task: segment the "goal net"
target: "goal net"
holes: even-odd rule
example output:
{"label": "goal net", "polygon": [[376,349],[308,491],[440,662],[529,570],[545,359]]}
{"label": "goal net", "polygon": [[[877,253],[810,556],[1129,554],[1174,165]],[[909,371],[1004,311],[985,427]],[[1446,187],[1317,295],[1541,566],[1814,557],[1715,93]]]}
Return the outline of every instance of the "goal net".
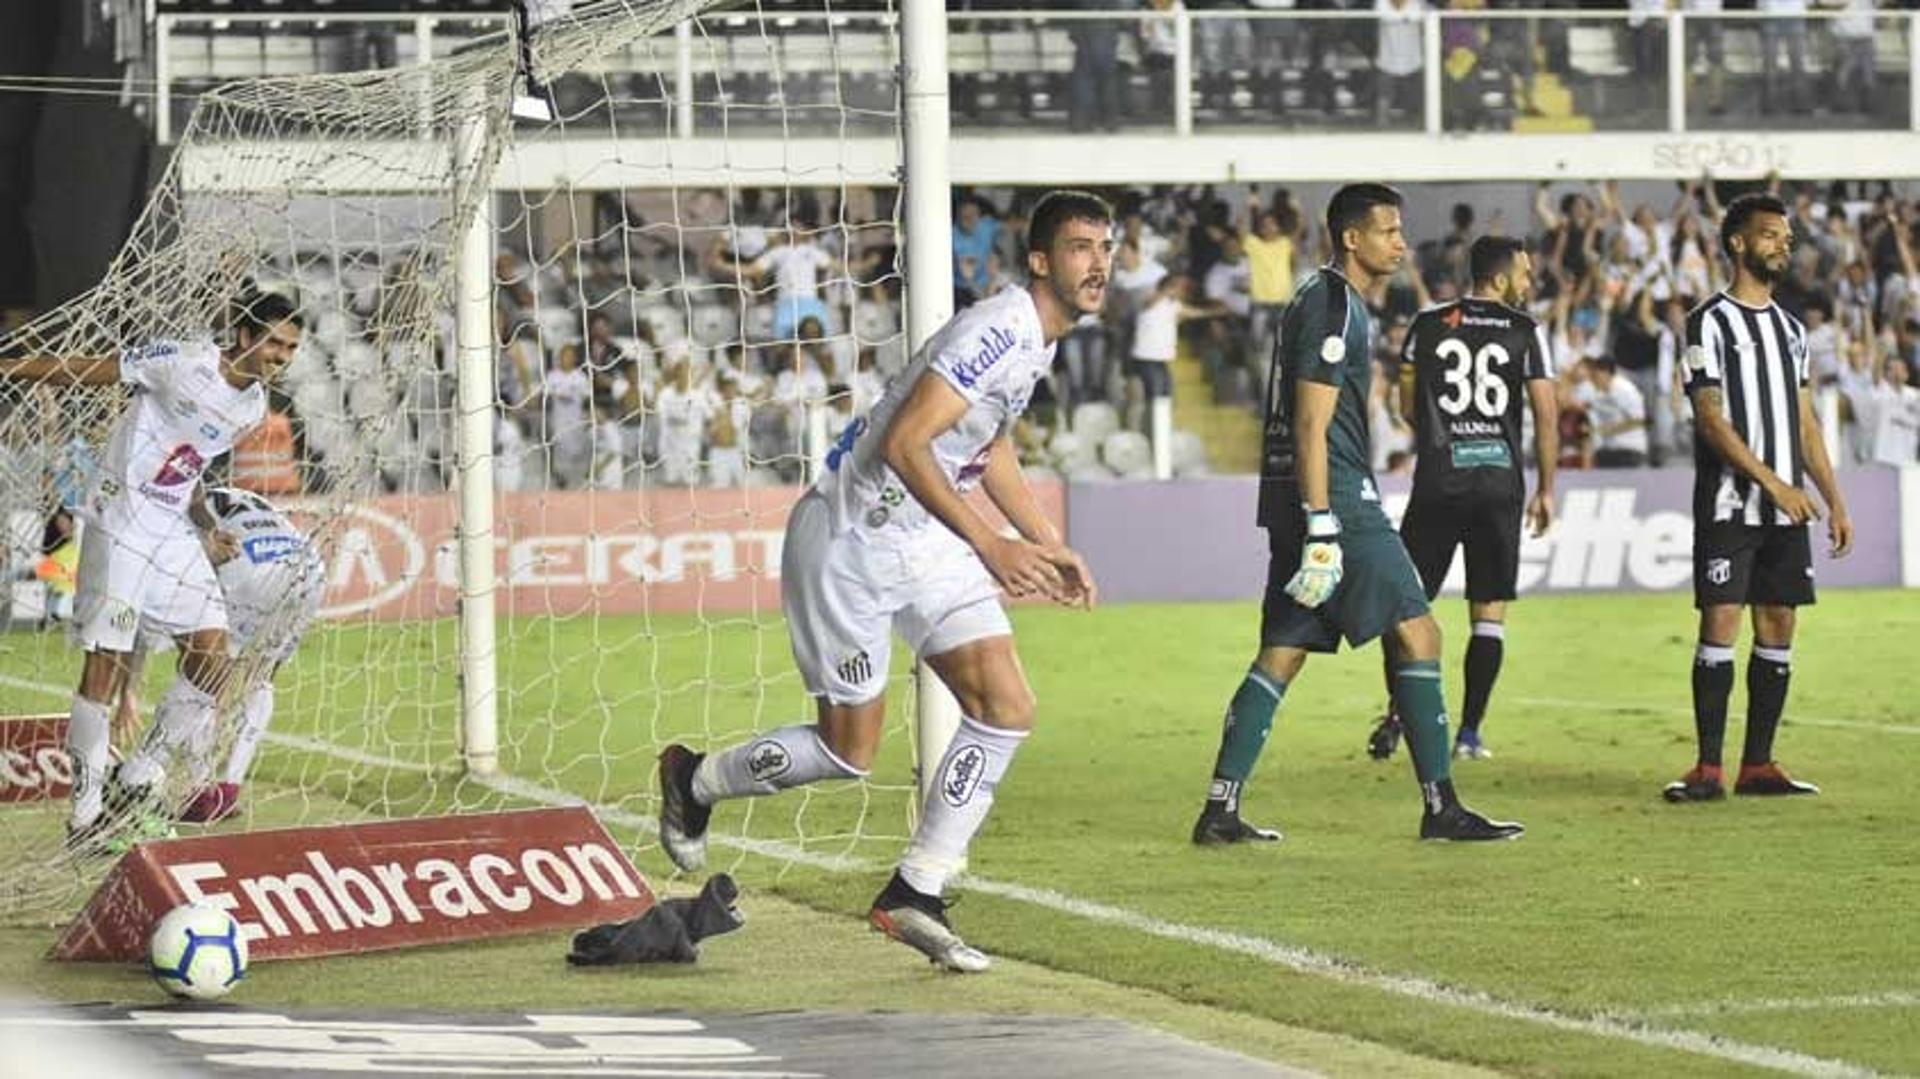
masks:
{"label": "goal net", "polygon": [[[789,657],[777,594],[785,510],[851,412],[868,404],[904,358],[896,255],[899,124],[894,15],[801,4],[714,11],[702,0],[535,3],[529,34],[473,38],[444,58],[369,73],[249,80],[203,93],[130,241],[97,287],[0,342],[0,356],[98,357],[161,340],[232,342],[229,307],[250,286],[295,298],[306,324],[298,356],[269,394],[271,417],[204,481],[259,492],[309,535],[326,575],[318,619],[280,670],[244,641],[239,668],[276,684],[273,722],[243,781],[239,813],[213,829],[261,828],[585,801],[660,876],[671,869],[653,850],[654,757],[670,741],[713,748],[812,714]],[[0,502],[8,573],[0,687],[6,717],[66,714],[82,658],[66,639],[82,503],[129,391],[21,382],[0,379]],[[771,868],[883,855],[905,840],[912,784],[906,699],[897,700],[875,782],[836,784],[717,815],[716,858],[772,857]],[[0,920],[50,919],[76,907],[107,863],[65,851],[66,799],[29,790],[58,781],[59,762],[16,737],[0,805]],[[490,470],[496,640],[491,658],[462,641],[459,608],[482,597],[462,574],[458,540]],[[245,686],[229,691],[214,746],[170,760],[163,794],[178,809],[225,774]],[[497,724],[497,757],[475,758],[463,724],[481,669]],[[456,309],[484,305],[485,342],[467,340],[465,397]],[[149,706],[174,676],[174,657],[154,654],[138,687]],[[463,237],[483,227],[492,269],[461,271]],[[122,753],[137,745],[151,712],[114,736]],[[490,444],[462,455],[463,423]],[[509,107],[530,95],[549,112]]]}

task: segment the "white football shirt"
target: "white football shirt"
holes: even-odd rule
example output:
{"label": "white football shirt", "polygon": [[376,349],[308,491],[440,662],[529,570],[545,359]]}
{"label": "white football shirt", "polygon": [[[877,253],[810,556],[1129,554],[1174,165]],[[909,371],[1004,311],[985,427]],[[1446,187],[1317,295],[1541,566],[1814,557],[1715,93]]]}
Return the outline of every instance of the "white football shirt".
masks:
{"label": "white football shirt", "polygon": [[962,494],[977,486],[993,443],[1009,431],[1027,406],[1035,385],[1051,368],[1056,346],[1045,341],[1039,314],[1027,289],[1006,290],[959,313],[928,341],[867,415],[846,425],[828,455],[827,464],[815,486],[828,500],[835,535],[858,527],[871,539],[902,544],[917,538],[927,528],[944,528],[909,492],[884,459],[881,443],[892,419],[922,377],[942,377],[970,406],[957,424],[933,439],[932,450],[945,478]]}
{"label": "white football shirt", "polygon": [[121,381],[133,389],[133,401],[115,424],[87,510],[88,521],[124,538],[176,536],[190,531],[186,513],[202,473],[220,456],[230,451],[238,435],[261,422],[267,413],[264,389],[256,383],[243,390],[234,388],[220,373],[220,350],[211,340],[193,341],[160,341],[123,351],[119,363]]}
{"label": "white football shirt", "polygon": [[258,644],[272,658],[285,659],[317,611],[325,590],[325,565],[307,537],[260,495],[239,489],[221,488],[209,492],[207,505],[222,528],[237,537],[238,553],[215,569],[226,603],[235,643],[243,647]]}

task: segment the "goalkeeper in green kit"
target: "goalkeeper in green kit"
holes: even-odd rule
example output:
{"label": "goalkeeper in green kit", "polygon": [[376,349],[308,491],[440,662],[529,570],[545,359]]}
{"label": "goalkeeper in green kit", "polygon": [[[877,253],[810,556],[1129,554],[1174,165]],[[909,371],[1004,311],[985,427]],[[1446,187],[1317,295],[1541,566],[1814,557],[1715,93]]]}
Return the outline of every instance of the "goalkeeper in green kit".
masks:
{"label": "goalkeeper in green kit", "polygon": [[1365,296],[1398,270],[1407,254],[1398,192],[1386,185],[1360,182],[1339,188],[1328,206],[1326,221],[1335,259],[1300,284],[1281,324],[1267,393],[1258,523],[1268,531],[1271,558],[1262,610],[1260,650],[1229,705],[1207,801],[1192,834],[1195,844],[1211,845],[1280,839],[1280,833],[1244,822],[1238,812],[1243,787],[1264,745],[1280,702],[1310,653],[1334,653],[1342,636],[1355,647],[1380,636],[1391,660],[1393,689],[1423,797],[1422,840],[1487,840],[1519,837],[1521,825],[1489,820],[1459,803],[1450,776],[1450,748],[1440,666],[1441,638],[1415,569],[1383,509],[1369,466],[1368,404],[1372,329]]}

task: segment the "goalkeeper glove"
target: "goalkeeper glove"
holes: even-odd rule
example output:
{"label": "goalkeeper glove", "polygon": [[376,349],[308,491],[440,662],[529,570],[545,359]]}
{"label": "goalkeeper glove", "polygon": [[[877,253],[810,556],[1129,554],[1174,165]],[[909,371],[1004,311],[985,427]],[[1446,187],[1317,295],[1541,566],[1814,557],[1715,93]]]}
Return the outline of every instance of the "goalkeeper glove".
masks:
{"label": "goalkeeper glove", "polygon": [[1285,592],[1303,607],[1316,609],[1329,599],[1341,581],[1343,574],[1343,553],[1339,543],[1340,527],[1338,519],[1331,510],[1310,510],[1307,523],[1307,542],[1303,550],[1300,568],[1285,586]]}

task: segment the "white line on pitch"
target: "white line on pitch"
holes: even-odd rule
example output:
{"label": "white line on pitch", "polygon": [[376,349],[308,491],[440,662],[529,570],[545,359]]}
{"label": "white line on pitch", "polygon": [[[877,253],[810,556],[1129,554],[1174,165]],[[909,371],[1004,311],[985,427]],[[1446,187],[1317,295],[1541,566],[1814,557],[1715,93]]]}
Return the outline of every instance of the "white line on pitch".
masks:
{"label": "white line on pitch", "polygon": [[[1873,1076],[1875,1072],[1852,1063],[1693,1031],[1658,1028],[1636,1019],[1577,1016],[1423,979],[1374,971],[1346,960],[1255,936],[1167,921],[1140,913],[1050,890],[968,876],[964,882],[968,888],[1061,913],[1165,939],[1247,956],[1298,972],[1418,1000],[1599,1037],[1702,1055],[1803,1076],[1832,1077]],[[609,823],[646,831],[657,827],[657,819],[614,807],[593,806],[578,796],[517,778],[473,776],[471,780],[523,799],[553,805],[586,805]],[[783,841],[712,835],[710,843],[835,872],[874,871],[876,863],[840,855],[819,855]],[[0,675],[0,684],[61,695],[71,692],[58,686]],[[336,753],[331,744],[269,733],[269,739],[320,753]],[[356,761],[369,755],[357,750],[347,750]],[[393,761],[399,767],[420,767]]]}
{"label": "white line on pitch", "polygon": [[[1690,708],[1677,707],[1661,702],[1638,702],[1611,700],[1604,704],[1589,700],[1529,696],[1513,698],[1519,704],[1600,712],[1641,712],[1690,718],[1693,714]],[[1783,718],[1783,724],[1842,729],[1852,729],[1901,735],[1920,735],[1920,725],[1883,724],[1866,721],[1802,717],[1790,713]]]}
{"label": "white line on pitch", "polygon": [[1842,995],[1810,998],[1790,998],[1716,1001],[1639,1010],[1632,1014],[1641,1018],[1707,1016],[1783,1011],[1896,1008],[1920,1006],[1920,992],[1891,991],[1882,993]]}

